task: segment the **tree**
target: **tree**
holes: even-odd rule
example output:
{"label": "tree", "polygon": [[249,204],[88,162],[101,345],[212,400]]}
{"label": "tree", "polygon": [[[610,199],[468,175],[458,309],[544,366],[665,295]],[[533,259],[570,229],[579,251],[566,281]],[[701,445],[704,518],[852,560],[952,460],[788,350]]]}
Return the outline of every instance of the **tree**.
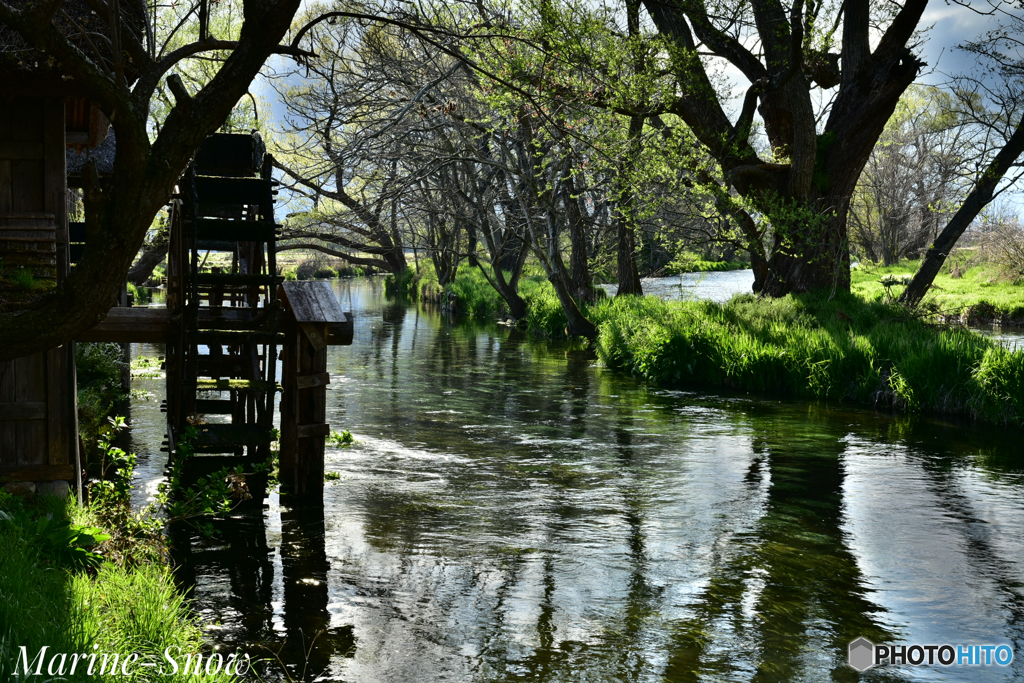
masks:
{"label": "tree", "polygon": [[851,240],[867,258],[890,266],[903,258],[915,256],[935,238],[964,190],[963,176],[974,157],[969,127],[964,125],[954,106],[954,98],[937,87],[914,87],[906,93],[888,123],[861,176],[850,207]]}
{"label": "tree", "polygon": [[[761,291],[773,296],[819,288],[849,289],[847,209],[859,176],[901,95],[916,77],[923,63],[914,51],[916,30],[928,0],[909,0],[895,9],[865,0],[847,0],[841,4],[796,1],[788,8],[772,0],[709,5],[699,0],[644,0],[644,5],[665,45],[679,96],[663,108],[679,117],[718,164],[727,185],[744,198],[755,212],[771,223],[771,239]],[[726,115],[726,97],[714,88],[714,65],[726,62],[750,82],[735,123]],[[757,151],[752,138],[756,113],[762,119],[768,144],[766,153]],[[815,112],[815,94],[825,91],[825,111]]]}
{"label": "tree", "polygon": [[[1000,15],[1003,21],[981,40],[967,43],[961,48],[982,58],[988,66],[986,76],[1000,79],[989,85],[988,79],[968,77],[959,78],[957,90],[963,114],[981,131],[988,152],[986,163],[979,164],[972,188],[958,209],[928,249],[917,272],[900,297],[900,301],[911,306],[917,305],[927,292],[955,244],[986,206],[1024,175],[1024,166],[1020,161],[1024,151],[1024,59],[1020,55],[1024,30],[1024,18],[1007,11],[1001,3],[992,3],[992,12]],[[986,99],[991,106],[982,106]]]}
{"label": "tree", "polygon": [[[117,3],[88,0],[97,17],[91,28],[96,38],[79,43],[54,20],[62,9],[61,0],[49,0],[17,7],[0,0],[0,22],[19,36],[28,46],[47,56],[55,77],[74,80],[111,121],[118,140],[112,179],[101,185],[94,169],[85,175],[84,204],[88,243],[104,247],[88,249],[69,277],[32,310],[0,314],[0,359],[9,359],[66,342],[93,325],[108,311],[158,210],[165,205],[178,178],[199,144],[225,120],[269,55],[276,52],[301,55],[298,49],[280,44],[298,7],[298,0],[245,0],[243,7],[243,20],[237,40],[218,40],[201,27],[198,40],[166,53],[156,49],[157,36],[147,35],[147,27],[117,12]],[[210,83],[192,94],[173,73],[166,79],[175,101],[155,139],[150,140],[148,118],[159,82],[185,58],[212,50],[230,51]],[[205,14],[206,2],[190,6],[182,21],[199,21]],[[96,44],[113,46],[108,52],[97,49]]]}

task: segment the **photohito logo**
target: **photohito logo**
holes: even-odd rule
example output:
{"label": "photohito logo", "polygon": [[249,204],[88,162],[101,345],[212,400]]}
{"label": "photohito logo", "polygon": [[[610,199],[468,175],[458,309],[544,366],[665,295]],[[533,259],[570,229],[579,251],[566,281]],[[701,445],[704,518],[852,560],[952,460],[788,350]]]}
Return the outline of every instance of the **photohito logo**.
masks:
{"label": "photohito logo", "polygon": [[1007,666],[1013,662],[1013,649],[1008,645],[917,645],[876,645],[862,637],[850,643],[848,649],[848,661],[850,666],[860,672],[881,664],[907,664],[915,666],[938,664],[944,666],[986,666],[990,665]]}

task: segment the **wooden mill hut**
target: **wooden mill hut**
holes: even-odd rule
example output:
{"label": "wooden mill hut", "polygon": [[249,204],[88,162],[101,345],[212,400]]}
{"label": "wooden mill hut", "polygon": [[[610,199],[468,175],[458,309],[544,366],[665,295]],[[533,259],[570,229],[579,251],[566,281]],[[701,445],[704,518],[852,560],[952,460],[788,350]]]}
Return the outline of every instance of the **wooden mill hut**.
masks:
{"label": "wooden mill hut", "polygon": [[[79,152],[97,147],[106,137],[110,124],[79,87],[55,68],[53,60],[27,46],[16,33],[0,23],[0,175],[0,307],[9,312],[33,307],[40,290],[55,286],[66,277],[71,266],[67,208],[67,150]],[[0,487],[68,491],[68,483],[80,483],[74,341],[64,345],[0,364]],[[77,40],[74,26],[95,17],[85,3],[76,1],[65,2],[59,16],[72,40]],[[144,27],[146,13],[140,2],[121,2],[122,27]]]}

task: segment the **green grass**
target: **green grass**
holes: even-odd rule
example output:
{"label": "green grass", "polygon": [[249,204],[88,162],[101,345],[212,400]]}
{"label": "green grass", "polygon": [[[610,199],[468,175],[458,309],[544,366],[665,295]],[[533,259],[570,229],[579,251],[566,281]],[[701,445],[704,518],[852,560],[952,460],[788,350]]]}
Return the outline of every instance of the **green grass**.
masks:
{"label": "green grass", "polygon": [[[961,266],[962,277],[954,278],[950,275],[952,264],[948,261],[937,276],[933,286],[922,302],[925,307],[945,317],[963,317],[971,319],[995,318],[1024,323],[1024,284],[1015,284],[1002,275],[998,265],[990,263],[982,263],[966,267]],[[851,276],[851,291],[870,301],[883,301],[888,293],[880,281],[887,276],[910,277],[917,271],[920,261],[904,261],[899,264],[887,267],[863,264],[853,269]],[[891,293],[897,297],[902,291],[904,286],[898,285],[891,288]]]}
{"label": "green grass", "polygon": [[[43,497],[30,507],[9,496],[2,496],[0,502],[4,517],[0,522],[0,596],[0,678],[8,679],[17,665],[20,673],[21,646],[25,647],[30,663],[44,646],[48,646],[43,667],[44,678],[52,654],[75,653],[139,654],[143,661],[162,662],[162,653],[169,647],[183,655],[205,650],[201,630],[175,586],[168,567],[151,563],[125,567],[106,562],[94,573],[76,571],[40,551],[40,544],[31,527],[11,520],[44,515],[64,516],[76,522],[92,520],[88,509],[79,508],[75,502]],[[234,679],[222,673],[214,676],[176,675],[161,675],[160,670],[137,666],[127,666],[128,675],[115,677],[125,681],[226,681]],[[85,675],[80,666],[72,676],[68,658],[65,680],[80,681],[112,678]]]}
{"label": "green grass", "polygon": [[739,296],[723,305],[705,301],[666,302],[652,297],[616,299],[602,302],[589,311],[600,330],[596,352],[604,363],[663,385],[708,387],[796,397],[829,399],[856,404],[910,411],[922,410],[966,414],[990,421],[1019,424],[1024,420],[1024,352],[1011,352],[976,333],[963,329],[935,329],[893,305],[866,301],[853,294],[837,294],[831,301],[820,295],[812,294],[760,300],[750,295]]}

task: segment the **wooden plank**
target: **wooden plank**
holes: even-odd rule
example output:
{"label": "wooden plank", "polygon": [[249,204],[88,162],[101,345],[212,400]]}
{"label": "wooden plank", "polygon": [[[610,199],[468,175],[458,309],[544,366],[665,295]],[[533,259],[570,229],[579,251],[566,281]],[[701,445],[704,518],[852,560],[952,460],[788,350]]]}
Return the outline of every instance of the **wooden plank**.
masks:
{"label": "wooden plank", "polygon": [[239,241],[269,241],[276,238],[276,224],[261,221],[218,219],[200,219],[196,221],[196,231],[197,239],[201,240],[238,242]]}
{"label": "wooden plank", "polygon": [[12,197],[13,183],[12,173],[13,175],[12,162],[8,160],[0,160],[0,213],[8,213],[13,211],[13,201]]}
{"label": "wooden plank", "polygon": [[[17,359],[0,363],[0,400],[4,405],[21,404],[16,399],[16,369]],[[0,421],[0,465],[17,464],[16,439],[16,422]],[[45,412],[45,402],[35,402],[43,404]]]}
{"label": "wooden plank", "polygon": [[43,120],[44,170],[44,210],[54,215],[54,224],[56,231],[58,259],[57,268],[58,279],[62,280],[69,272],[69,256],[67,246],[67,199],[66,176],[65,109],[63,96],[45,102]]}
{"label": "wooden plank", "polygon": [[257,152],[253,135],[216,133],[207,137],[200,146],[195,159],[197,173],[222,176],[254,176],[257,171]]}
{"label": "wooden plank", "polygon": [[44,143],[40,141],[24,141],[0,140],[0,159],[16,160],[37,159],[44,159]]}
{"label": "wooden plank", "polygon": [[44,100],[40,98],[19,98],[10,104],[11,118],[10,141],[27,141],[44,142]]}
{"label": "wooden plank", "polygon": [[[16,359],[15,400],[19,402],[47,402],[46,351]],[[20,465],[46,465],[48,460],[48,436],[46,419],[20,421],[15,423],[15,447],[17,451],[17,458],[14,462]]]}
{"label": "wooden plank", "polygon": [[115,307],[110,310],[102,321],[77,337],[78,341],[146,342],[155,343],[164,343],[173,330],[172,313],[168,308]]}
{"label": "wooden plank", "polygon": [[65,464],[63,465],[30,465],[0,466],[0,478],[9,481],[44,481],[75,480],[75,468],[71,465]]}
{"label": "wooden plank", "polygon": [[211,273],[200,273],[197,277],[199,285],[244,285],[248,286],[259,285],[272,285],[281,282],[282,278],[273,275],[251,274]]}
{"label": "wooden plank", "polygon": [[354,323],[350,317],[345,323],[329,323],[327,326],[327,343],[330,345],[352,345],[354,336]]}
{"label": "wooden plank", "polygon": [[349,321],[329,284],[323,281],[291,281],[282,283],[281,289],[297,322],[316,322],[343,323]]}
{"label": "wooden plank", "polygon": [[231,415],[236,405],[234,401],[228,400],[200,399],[196,399],[196,412],[203,414],[214,414]]}
{"label": "wooden plank", "polygon": [[44,191],[45,179],[44,164],[42,160],[14,160],[12,164],[12,211],[17,212],[36,212],[43,211],[45,207]]}
{"label": "wooden plank", "polygon": [[53,465],[68,465],[68,453],[69,446],[67,438],[68,431],[65,388],[65,375],[67,371],[65,364],[65,348],[59,347],[46,351],[47,417],[48,464]]}
{"label": "wooden plank", "polygon": [[301,439],[318,437],[323,438],[330,434],[330,425],[327,423],[319,423],[317,424],[300,425],[296,426],[296,438]]}
{"label": "wooden plank", "polygon": [[320,387],[323,387],[330,383],[330,377],[328,372],[322,372],[321,373],[296,375],[295,381],[295,385],[297,389],[301,390]]}
{"label": "wooden plank", "polygon": [[324,349],[327,345],[326,335],[326,330],[324,325],[318,325],[308,322],[301,322],[300,327],[305,335],[316,351]]}
{"label": "wooden plank", "polygon": [[[45,419],[47,414],[47,404],[43,401],[26,401],[24,402],[0,402],[0,421],[28,420],[37,419]],[[2,449],[2,444],[0,444],[0,449]]]}
{"label": "wooden plank", "polygon": [[237,178],[197,176],[195,182],[197,199],[198,203],[245,205],[265,204],[272,200],[271,189],[268,183],[258,178]]}

